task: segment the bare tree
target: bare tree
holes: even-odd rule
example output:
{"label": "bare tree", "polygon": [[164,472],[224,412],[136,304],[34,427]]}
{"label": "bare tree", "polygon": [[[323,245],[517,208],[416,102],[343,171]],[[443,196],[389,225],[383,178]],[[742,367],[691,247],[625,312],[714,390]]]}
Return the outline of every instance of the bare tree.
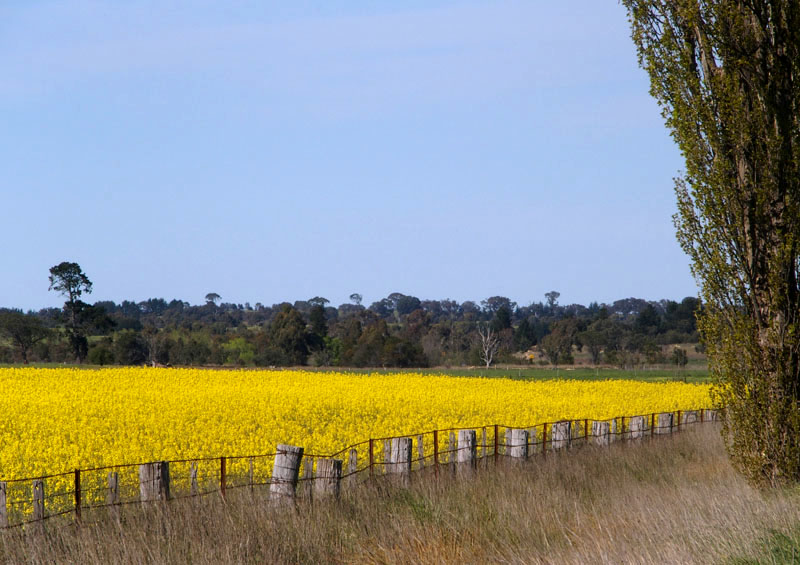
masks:
{"label": "bare tree", "polygon": [[480,356],[487,369],[489,368],[500,346],[500,340],[497,332],[494,332],[488,324],[484,325],[480,323],[477,328],[478,339],[478,343],[480,350]]}

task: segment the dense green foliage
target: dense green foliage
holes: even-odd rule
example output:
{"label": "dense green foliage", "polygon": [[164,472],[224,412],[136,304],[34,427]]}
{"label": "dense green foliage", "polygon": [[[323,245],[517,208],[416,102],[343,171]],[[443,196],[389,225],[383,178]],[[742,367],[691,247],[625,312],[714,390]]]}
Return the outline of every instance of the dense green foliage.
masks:
{"label": "dense green foliage", "polygon": [[724,404],[726,429],[731,455],[751,480],[773,484],[800,479],[800,2],[796,0],[745,1],[741,0],[625,0],[641,62],[651,77],[651,92],[661,105],[666,122],[686,161],[686,175],[677,181],[678,213],[675,218],[679,242],[691,259],[694,273],[701,285],[705,307],[700,322],[712,372],[720,379],[719,395]]}
{"label": "dense green foliage", "polygon": [[[0,340],[0,363],[30,359],[41,362],[73,362],[77,357],[99,365],[113,364],[270,366],[414,367],[483,365],[477,327],[491,328],[499,343],[493,362],[572,364],[574,354],[587,348],[593,363],[629,368],[670,362],[670,351],[662,351],[667,344],[697,342],[695,314],[699,307],[698,299],[652,302],[629,298],[606,305],[558,305],[558,292],[549,292],[546,302],[521,306],[499,295],[478,303],[430,300],[394,293],[364,308],[360,295],[354,294],[350,303],[334,308],[322,297],[270,306],[226,303],[216,294],[210,292],[202,306],[175,300],[152,299],[136,303],[129,301],[71,305],[69,299],[63,310],[47,309],[27,314],[6,310],[11,316],[49,329],[51,334],[22,349],[17,342]],[[83,358],[75,355],[73,332],[81,332],[88,348]],[[534,347],[535,357],[527,355]]]}

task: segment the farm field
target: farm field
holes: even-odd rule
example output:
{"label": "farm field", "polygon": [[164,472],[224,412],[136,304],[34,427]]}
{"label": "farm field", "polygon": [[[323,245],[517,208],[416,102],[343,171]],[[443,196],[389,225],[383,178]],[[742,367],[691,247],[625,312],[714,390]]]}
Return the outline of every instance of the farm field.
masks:
{"label": "farm field", "polygon": [[155,460],[271,453],[279,442],[303,446],[310,453],[327,454],[371,437],[417,433],[438,428],[499,424],[522,427],[562,419],[595,419],[710,406],[709,385],[677,382],[646,383],[628,380],[583,381],[575,380],[519,381],[503,378],[466,378],[393,372],[366,374],[300,371],[232,371],[185,369],[115,368],[96,370],[19,368],[0,370],[0,409],[5,416],[0,423],[0,478],[9,479],[68,471],[72,469]]}

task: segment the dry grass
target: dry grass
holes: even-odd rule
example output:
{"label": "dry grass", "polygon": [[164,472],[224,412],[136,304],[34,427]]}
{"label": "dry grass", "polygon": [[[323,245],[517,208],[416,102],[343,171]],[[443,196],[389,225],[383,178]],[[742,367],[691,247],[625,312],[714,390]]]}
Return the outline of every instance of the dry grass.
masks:
{"label": "dry grass", "polygon": [[380,480],[346,491],[341,501],[299,501],[297,510],[269,508],[262,495],[237,490],[223,504],[218,495],[141,510],[138,505],[125,507],[119,525],[105,518],[105,512],[80,528],[48,524],[44,532],[10,530],[0,535],[0,562],[27,563],[431,563],[790,563],[800,540],[800,493],[790,490],[762,492],[750,488],[730,467],[715,426],[705,425],[670,438],[602,449],[584,448],[515,465],[487,463],[470,481],[442,473],[438,480],[430,474],[416,474],[409,489]]}

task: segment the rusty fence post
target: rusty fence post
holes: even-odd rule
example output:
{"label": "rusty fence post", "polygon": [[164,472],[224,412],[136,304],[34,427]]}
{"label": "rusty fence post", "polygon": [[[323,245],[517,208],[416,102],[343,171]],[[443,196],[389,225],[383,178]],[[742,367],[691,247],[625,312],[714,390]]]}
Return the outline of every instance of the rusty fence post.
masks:
{"label": "rusty fence post", "polygon": [[226,495],[227,479],[226,461],[226,457],[222,456],[220,459],[220,490],[222,498],[224,499]]}
{"label": "rusty fence post", "polygon": [[374,441],[371,437],[369,440],[369,476],[372,477],[374,476]]}
{"label": "rusty fence post", "polygon": [[74,474],[74,491],[75,513],[75,518],[76,522],[81,523],[81,477],[79,469],[75,469]]}
{"label": "rusty fence post", "polygon": [[434,468],[435,476],[438,477],[439,471],[439,434],[438,430],[434,430],[433,435]]}
{"label": "rusty fence post", "polygon": [[652,413],[651,416],[650,434],[652,438],[654,434],[655,424],[655,413]]}

